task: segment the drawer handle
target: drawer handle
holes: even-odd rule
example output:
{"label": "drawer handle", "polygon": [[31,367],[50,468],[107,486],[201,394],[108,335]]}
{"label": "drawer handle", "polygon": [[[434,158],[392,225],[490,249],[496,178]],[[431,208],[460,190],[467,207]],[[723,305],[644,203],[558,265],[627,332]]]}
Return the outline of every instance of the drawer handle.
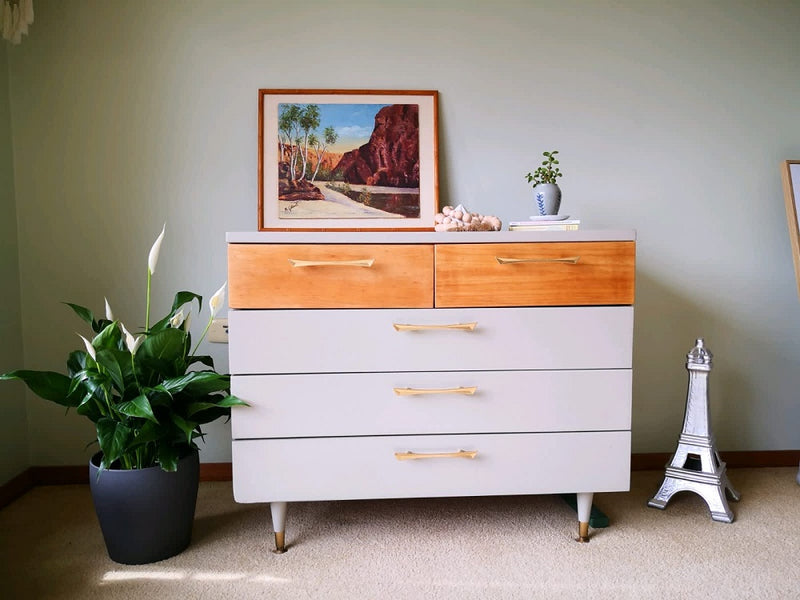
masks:
{"label": "drawer handle", "polygon": [[397,452],[394,454],[396,459],[401,461],[408,460],[412,460],[438,458],[464,458],[473,459],[477,456],[477,451],[470,451],[460,450],[456,452],[442,453],[418,453],[409,451],[407,452]]}
{"label": "drawer handle", "polygon": [[402,324],[394,323],[393,326],[396,331],[411,331],[434,330],[455,330],[472,331],[477,327],[477,322],[472,322],[468,323],[461,323],[441,325],[426,325]]}
{"label": "drawer handle", "polygon": [[433,389],[427,388],[393,388],[394,393],[399,396],[413,396],[422,395],[445,394],[451,394],[474,395],[477,390],[477,386],[466,387],[460,386],[462,387],[444,388],[437,388]]}
{"label": "drawer handle", "polygon": [[289,261],[292,266],[297,268],[304,267],[335,266],[337,266],[371,267],[376,259],[344,260],[320,261],[303,260],[288,258]]}
{"label": "drawer handle", "polygon": [[554,263],[577,264],[581,256],[573,256],[575,257],[551,258],[513,258],[495,257],[498,263],[502,265],[507,264],[530,263]]}

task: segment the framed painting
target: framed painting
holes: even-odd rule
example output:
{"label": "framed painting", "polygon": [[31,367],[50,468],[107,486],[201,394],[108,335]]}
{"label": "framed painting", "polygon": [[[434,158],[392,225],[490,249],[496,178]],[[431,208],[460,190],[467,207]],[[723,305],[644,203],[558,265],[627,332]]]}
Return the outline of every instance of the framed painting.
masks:
{"label": "framed painting", "polygon": [[263,231],[359,231],[432,230],[438,206],[438,91],[302,90],[259,89],[258,122],[258,230]]}
{"label": "framed painting", "polygon": [[800,160],[786,160],[782,165],[782,176],[788,225],[798,292],[800,295],[800,222],[798,219],[798,203],[800,203]]}

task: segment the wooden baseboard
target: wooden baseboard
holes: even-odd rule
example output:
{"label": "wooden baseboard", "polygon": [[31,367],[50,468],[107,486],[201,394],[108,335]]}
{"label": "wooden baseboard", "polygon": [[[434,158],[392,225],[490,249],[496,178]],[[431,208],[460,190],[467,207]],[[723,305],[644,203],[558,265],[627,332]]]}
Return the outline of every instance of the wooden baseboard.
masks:
{"label": "wooden baseboard", "polygon": [[[9,504],[29,490],[36,486],[43,485],[64,485],[89,484],[89,473],[88,466],[35,466],[30,468],[0,487],[0,508]],[[232,481],[232,463],[200,463],[200,481]]]}
{"label": "wooden baseboard", "polygon": [[[728,468],[792,467],[796,467],[800,462],[800,450],[777,450],[775,451],[738,451],[720,452],[720,456]],[[642,453],[631,455],[631,471],[652,470],[663,470],[672,457],[672,453]]]}
{"label": "wooden baseboard", "polygon": [[0,508],[4,507],[29,490],[35,485],[31,471],[31,469],[27,469],[0,487]]}
{"label": "wooden baseboard", "polygon": [[[88,484],[88,466],[36,466],[29,468],[0,487],[0,508],[7,505],[37,485],[55,485]],[[796,467],[800,464],[800,449],[794,450],[720,452],[720,456],[729,468]],[[671,457],[672,453],[638,453],[631,456],[631,471],[663,470]],[[232,481],[232,463],[200,463],[200,480],[206,482]]]}

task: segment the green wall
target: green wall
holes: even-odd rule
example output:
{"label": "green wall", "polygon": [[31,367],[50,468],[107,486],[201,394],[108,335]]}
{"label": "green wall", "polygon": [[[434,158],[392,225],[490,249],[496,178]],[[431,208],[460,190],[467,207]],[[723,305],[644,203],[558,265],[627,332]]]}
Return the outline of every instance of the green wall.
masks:
{"label": "green wall", "polygon": [[[9,89],[6,47],[3,43],[0,47],[0,281],[2,285],[2,310],[0,314],[0,373],[22,367],[23,361],[21,323],[19,262],[17,236],[17,220],[14,191],[12,136],[9,101]],[[28,429],[25,406],[24,385],[17,383],[2,383],[0,389],[0,485],[21,473],[29,464]]]}
{"label": "green wall", "polygon": [[[8,51],[25,367],[61,370],[67,353],[79,344],[80,323],[60,301],[72,301],[101,311],[107,295],[117,315],[136,326],[143,323],[145,266],[148,249],[165,221],[168,229],[154,286],[156,307],[166,308],[176,288],[210,295],[226,277],[224,232],[255,230],[257,203],[257,89],[266,88],[438,89],[440,93],[440,191],[442,203],[463,205],[508,221],[531,215],[533,198],[523,175],[535,167],[543,150],[561,150],[563,212],[582,218],[585,228],[632,228],[638,231],[637,303],[635,320],[633,442],[634,452],[671,452],[681,427],[686,391],[685,354],[701,336],[716,358],[711,376],[712,421],[721,451],[800,448],[800,314],[784,212],[779,163],[800,156],[798,24],[800,4],[791,0],[760,3],[742,0],[606,0],[339,2],[308,0],[302,3],[201,0],[36,0],[36,20],[23,44]],[[32,464],[77,464],[88,460],[91,426],[31,396],[27,402]],[[230,458],[228,425],[216,424],[201,455],[203,461],[224,461]],[[220,368],[227,369],[226,346],[208,345]]]}

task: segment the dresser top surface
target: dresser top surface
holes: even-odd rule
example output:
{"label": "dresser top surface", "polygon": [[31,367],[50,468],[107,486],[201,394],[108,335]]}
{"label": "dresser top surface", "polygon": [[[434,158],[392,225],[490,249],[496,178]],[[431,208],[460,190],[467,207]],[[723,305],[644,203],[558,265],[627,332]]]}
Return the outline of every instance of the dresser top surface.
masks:
{"label": "dresser top surface", "polygon": [[402,244],[501,243],[528,242],[580,242],[603,241],[636,241],[636,230],[626,229],[614,230],[599,229],[593,230],[530,232],[514,231],[474,232],[393,231],[357,232],[333,231],[317,232],[228,232],[225,239],[229,243],[258,244]]}

